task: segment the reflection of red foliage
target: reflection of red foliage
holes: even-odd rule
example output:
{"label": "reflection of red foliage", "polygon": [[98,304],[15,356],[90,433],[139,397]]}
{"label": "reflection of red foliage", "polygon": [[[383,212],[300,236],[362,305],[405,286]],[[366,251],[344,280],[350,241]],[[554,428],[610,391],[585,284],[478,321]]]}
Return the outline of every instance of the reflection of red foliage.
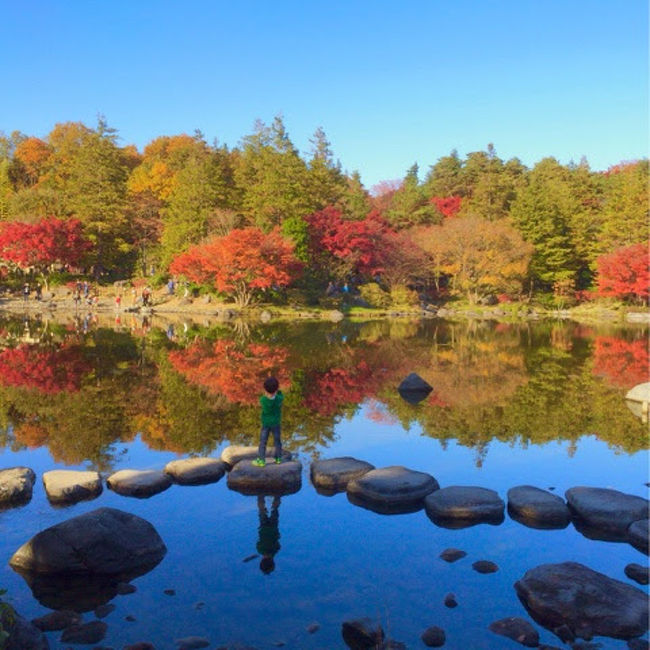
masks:
{"label": "reflection of red foliage", "polygon": [[91,366],[84,360],[80,348],[72,346],[65,346],[58,348],[41,348],[37,346],[22,345],[15,348],[9,348],[0,352],[0,382],[5,385],[35,389],[43,393],[53,394],[65,391],[76,391],[80,390],[82,377],[91,370]]}
{"label": "reflection of red foliage", "polygon": [[597,337],[595,341],[594,360],[594,373],[607,378],[612,385],[628,389],[638,384],[649,381],[649,366],[650,358],[647,341],[642,339],[633,341],[612,337]]}
{"label": "reflection of red foliage", "polygon": [[206,388],[210,393],[224,395],[229,401],[246,404],[255,404],[263,390],[262,385],[265,378],[271,375],[276,375],[282,387],[286,387],[289,381],[286,369],[287,351],[283,348],[272,348],[265,344],[250,343],[244,348],[238,346],[234,341],[220,340],[214,343],[199,340],[182,350],[170,351],[169,358],[175,369],[186,377],[189,382]]}
{"label": "reflection of red foliage", "polygon": [[441,398],[441,397],[438,393],[434,391],[429,395],[427,402],[430,406],[434,406],[442,408],[446,408],[450,406],[448,402]]}

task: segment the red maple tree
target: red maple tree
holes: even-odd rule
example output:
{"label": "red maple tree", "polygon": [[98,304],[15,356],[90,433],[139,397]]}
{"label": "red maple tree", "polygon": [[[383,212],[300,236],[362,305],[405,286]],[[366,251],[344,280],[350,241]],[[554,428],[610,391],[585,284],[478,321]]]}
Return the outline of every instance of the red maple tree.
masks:
{"label": "red maple tree", "polygon": [[294,243],[283,237],[277,227],[267,234],[255,226],[241,229],[235,229],[224,236],[215,237],[204,244],[195,246],[175,258],[170,265],[170,273],[182,275],[195,282],[213,284],[219,292],[232,293],[238,305],[244,306],[250,303],[256,291],[267,289],[273,286],[287,286],[297,275],[301,268],[301,264],[294,255]]}
{"label": "red maple tree", "polygon": [[597,261],[598,275],[597,274],[598,291],[601,296],[612,296],[624,299],[631,299],[641,302],[647,302],[650,295],[650,256],[648,243],[640,243],[631,246],[620,248],[609,254],[599,257]]}
{"label": "red maple tree", "polygon": [[457,216],[462,204],[462,196],[453,195],[446,197],[441,197],[435,196],[430,199],[430,201],[445,218]]}

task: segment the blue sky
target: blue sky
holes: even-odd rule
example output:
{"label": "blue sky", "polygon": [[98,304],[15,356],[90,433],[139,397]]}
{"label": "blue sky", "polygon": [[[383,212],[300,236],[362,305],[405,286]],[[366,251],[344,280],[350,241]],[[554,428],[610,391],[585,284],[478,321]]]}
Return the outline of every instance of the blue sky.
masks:
{"label": "blue sky", "polygon": [[0,0],[0,129],[44,137],[57,122],[78,120],[94,126],[99,112],[119,131],[122,141],[142,147],[155,136],[202,130],[206,138],[235,146],[259,118],[269,123],[280,112],[295,145],[306,154],[314,130],[322,125],[344,169],[359,171],[366,186],[401,176],[416,161],[422,176],[437,159],[455,149],[462,155],[493,143],[502,158],[518,157],[528,166],[551,154],[564,163],[586,156],[593,169],[648,155],[648,9],[646,0],[303,0],[297,1],[211,0]]}

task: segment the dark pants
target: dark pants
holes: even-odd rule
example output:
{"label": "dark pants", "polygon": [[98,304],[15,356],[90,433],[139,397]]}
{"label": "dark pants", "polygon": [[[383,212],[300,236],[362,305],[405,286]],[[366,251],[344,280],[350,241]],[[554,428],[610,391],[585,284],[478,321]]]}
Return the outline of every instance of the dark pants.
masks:
{"label": "dark pants", "polygon": [[258,458],[264,459],[266,455],[266,449],[269,433],[273,433],[274,445],[275,443],[274,456],[276,458],[280,458],[282,454],[281,435],[281,429],[279,424],[275,426],[262,426],[260,436],[260,442],[258,452]]}

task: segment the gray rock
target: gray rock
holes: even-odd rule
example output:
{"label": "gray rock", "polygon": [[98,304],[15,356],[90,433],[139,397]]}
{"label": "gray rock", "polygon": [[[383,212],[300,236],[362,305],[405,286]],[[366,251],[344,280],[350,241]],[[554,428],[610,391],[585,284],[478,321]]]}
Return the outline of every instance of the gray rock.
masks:
{"label": "gray rock", "polygon": [[41,630],[21,616],[10,606],[0,609],[0,628],[7,632],[8,636],[5,640],[3,650],[49,650],[49,642]]}
{"label": "gray rock", "polygon": [[74,625],[64,630],[61,637],[61,641],[65,643],[82,644],[88,644],[97,643],[104,638],[107,630],[107,624],[101,621],[94,621],[87,623],[78,625]]}
{"label": "gray rock", "polygon": [[425,646],[430,647],[440,647],[444,645],[446,640],[446,636],[444,630],[437,626],[429,626],[421,635],[421,639]]}
{"label": "gray rock", "polygon": [[416,471],[400,466],[391,466],[372,470],[360,477],[349,482],[347,488],[347,493],[351,502],[382,513],[391,513],[408,512],[420,509],[424,498],[433,491],[439,489],[439,485],[435,478],[427,473]]}
{"label": "gray rock", "polygon": [[216,482],[222,478],[225,473],[227,465],[221,460],[213,458],[187,458],[169,462],[164,468],[164,472],[172,477],[175,482],[182,485],[196,485]]}
{"label": "gray rock", "polygon": [[649,521],[647,518],[632,522],[627,530],[627,539],[633,546],[648,555],[650,543]]}
{"label": "gray rock", "polygon": [[332,310],[328,313],[328,317],[330,321],[335,322],[339,322],[343,320],[344,319],[344,315],[341,311],[337,310]]}
{"label": "gray rock", "polygon": [[486,488],[470,486],[450,486],[436,491],[425,498],[424,503],[427,514],[432,521],[437,525],[448,528],[461,528],[481,523],[486,523],[497,525],[503,522],[505,505],[496,492]]}
{"label": "gray rock", "polygon": [[58,470],[53,470],[44,473],[42,478],[48,499],[52,504],[71,504],[96,498],[103,491],[102,480],[98,472],[90,471]]}
{"label": "gray rock", "polygon": [[498,571],[498,566],[493,562],[486,560],[480,560],[472,563],[472,568],[477,572],[483,574],[487,574],[494,573]]}
{"label": "gray rock", "polygon": [[623,493],[612,489],[585,487],[576,487],[568,489],[565,494],[569,507],[574,515],[574,522],[577,528],[586,536],[598,539],[615,540],[627,540],[627,528],[634,522],[641,519],[647,519],[649,504],[648,500],[640,497]]}
{"label": "gray rock", "polygon": [[18,549],[10,559],[10,565],[15,569],[48,574],[105,574],[115,575],[135,571],[148,570],[160,562],[167,550],[162,540],[152,525],[140,517],[111,508],[101,508],[73,518],[41,531]]}
{"label": "gray rock", "polygon": [[650,643],[644,639],[636,639],[631,639],[627,641],[627,647],[631,650],[650,650]]}
{"label": "gray rock", "polygon": [[401,397],[410,404],[417,404],[426,398],[430,394],[433,389],[425,380],[415,373],[411,373],[399,384],[398,391]]}
{"label": "gray rock", "polygon": [[635,581],[639,584],[643,585],[647,585],[649,582],[649,575],[650,571],[647,566],[642,566],[638,564],[634,563],[629,563],[624,569],[625,575],[629,578]]}
{"label": "gray rock", "polygon": [[451,563],[463,558],[468,554],[464,551],[453,548],[449,548],[440,553],[440,557],[445,561]]}
{"label": "gray rock", "polygon": [[94,610],[94,614],[98,619],[102,619],[112,613],[116,608],[115,604],[109,603],[107,604],[101,605]]}
{"label": "gray rock", "polygon": [[116,586],[116,591],[117,595],[127,595],[136,592],[137,588],[133,585],[125,582],[119,582]]}
{"label": "gray rock", "polygon": [[539,643],[539,634],[529,622],[519,617],[509,617],[494,622],[489,625],[489,629],[496,634],[509,638],[527,647],[538,647]]}
{"label": "gray rock", "polygon": [[454,608],[458,606],[458,603],[456,599],[455,594],[451,593],[450,593],[445,596],[444,601],[444,605],[449,608]]}
{"label": "gray rock", "polygon": [[290,460],[280,464],[270,463],[263,467],[254,466],[252,461],[239,461],[228,474],[227,483],[229,488],[247,495],[267,495],[280,496],[294,493],[299,491],[301,487],[302,467],[301,462]]}
{"label": "gray rock", "polygon": [[529,570],[514,586],[518,596],[535,621],[558,634],[557,628],[566,627],[571,635],[589,640],[596,635],[625,639],[640,636],[648,630],[648,596],[637,588],[606,576],[578,563],[566,562],[559,564],[544,564]]}
{"label": "gray rock", "polygon": [[131,496],[139,498],[146,498],[161,492],[169,488],[172,483],[171,477],[163,471],[157,470],[134,470],[127,469],[116,472],[107,478],[107,484],[110,489],[119,494],[125,496]]}
{"label": "gray rock", "polygon": [[0,508],[9,507],[26,503],[31,500],[33,487],[35,480],[35,473],[30,468],[24,467],[14,467],[9,469],[0,470]]}
{"label": "gray rock", "polygon": [[208,639],[203,637],[194,636],[190,636],[175,640],[175,644],[179,650],[194,650],[207,647],[211,644]]}
{"label": "gray rock", "polygon": [[[242,460],[253,460],[257,458],[258,450],[258,446],[253,446],[231,445],[223,449],[221,456],[221,460],[231,467],[235,465]],[[267,462],[273,461],[273,448],[272,445],[267,447],[267,454],[266,458]],[[289,452],[283,449],[282,460],[291,460],[293,455]]]}
{"label": "gray rock", "polygon": [[320,624],[316,622],[310,624],[306,627],[306,631],[310,634],[313,634],[320,630]]}
{"label": "gray rock", "polygon": [[377,622],[369,618],[361,618],[343,622],[342,627],[342,636],[346,645],[353,650],[360,650],[368,648],[375,648],[383,643],[385,635],[381,625]]}
{"label": "gray rock", "polygon": [[137,642],[139,643],[124,646],[122,650],[156,650],[154,645],[149,642]]}
{"label": "gray rock", "polygon": [[525,485],[512,488],[507,492],[508,506],[508,513],[512,519],[532,528],[547,529],[563,528],[569,525],[571,517],[569,509],[563,499],[556,495],[536,487]]}
{"label": "gray rock", "polygon": [[31,621],[37,628],[43,631],[60,631],[72,625],[79,625],[82,621],[82,616],[76,612],[69,610],[60,610],[51,612],[43,616],[36,618]]}
{"label": "gray rock", "polygon": [[331,495],[343,491],[345,491],[349,482],[362,476],[375,468],[372,464],[350,457],[340,457],[336,458],[314,461],[310,466],[311,481],[320,493]]}

